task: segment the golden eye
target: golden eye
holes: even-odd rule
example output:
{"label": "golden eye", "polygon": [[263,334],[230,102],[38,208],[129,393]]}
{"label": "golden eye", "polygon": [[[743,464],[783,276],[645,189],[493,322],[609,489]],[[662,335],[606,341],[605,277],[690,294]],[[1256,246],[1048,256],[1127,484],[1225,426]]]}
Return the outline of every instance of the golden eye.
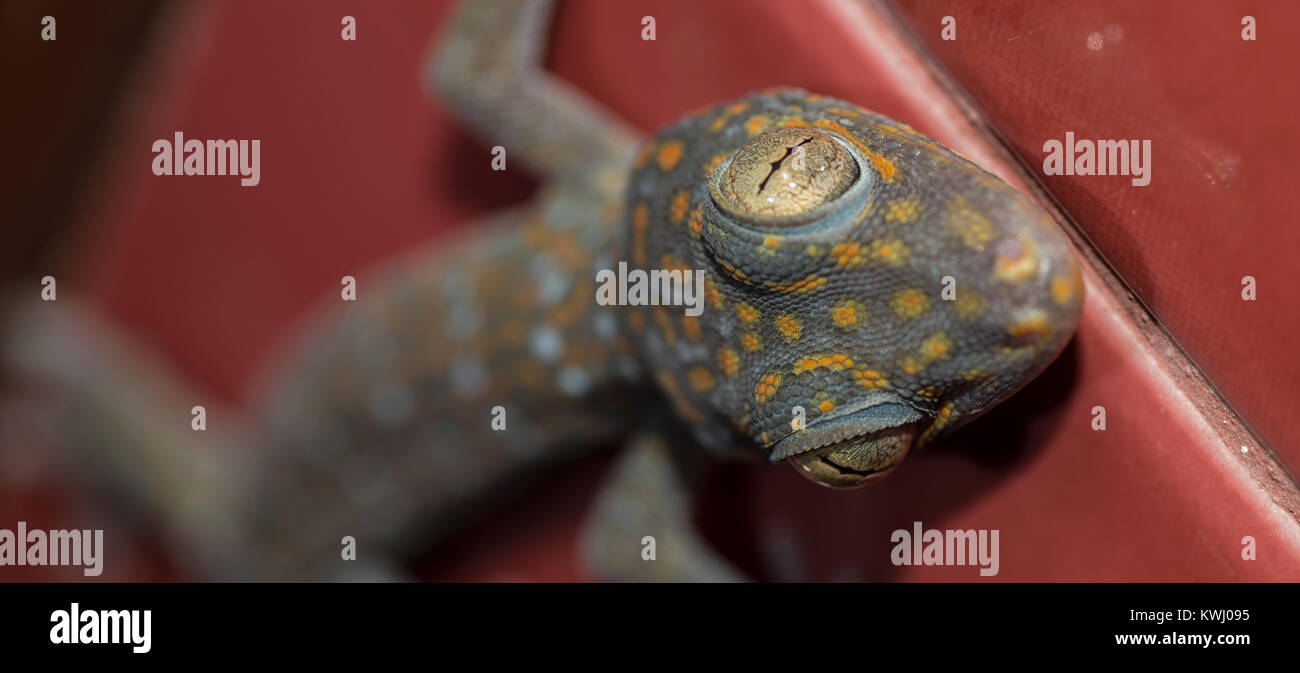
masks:
{"label": "golden eye", "polygon": [[755,136],[738,151],[721,181],[721,191],[731,207],[743,214],[781,216],[803,213],[835,199],[857,180],[859,171],[856,161],[840,144],[824,133],[806,128],[780,127]]}

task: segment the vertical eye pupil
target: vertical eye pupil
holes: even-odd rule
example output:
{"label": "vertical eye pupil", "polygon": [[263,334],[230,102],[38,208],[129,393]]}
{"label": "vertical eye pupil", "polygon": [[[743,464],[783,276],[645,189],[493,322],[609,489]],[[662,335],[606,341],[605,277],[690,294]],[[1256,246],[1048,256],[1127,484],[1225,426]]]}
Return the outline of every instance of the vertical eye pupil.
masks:
{"label": "vertical eye pupil", "polygon": [[780,127],[755,136],[737,152],[721,182],[722,192],[731,207],[743,214],[781,216],[802,213],[835,199],[857,180],[860,171],[853,158],[841,145],[826,134],[816,130],[799,127]]}

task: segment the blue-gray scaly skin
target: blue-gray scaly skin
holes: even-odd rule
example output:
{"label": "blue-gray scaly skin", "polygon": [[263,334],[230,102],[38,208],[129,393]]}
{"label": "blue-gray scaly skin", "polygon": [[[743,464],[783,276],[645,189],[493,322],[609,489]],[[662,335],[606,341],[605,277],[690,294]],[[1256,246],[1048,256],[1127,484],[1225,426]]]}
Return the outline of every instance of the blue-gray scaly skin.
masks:
{"label": "blue-gray scaly skin", "polygon": [[[772,461],[885,429],[907,426],[911,447],[931,442],[998,404],[1038,374],[1064,347],[1078,323],[1082,297],[1081,275],[1067,239],[1046,213],[992,174],[902,124],[853,105],[795,90],[776,90],[726,103],[667,127],[645,146],[629,183],[625,218],[629,244],[625,257],[641,268],[692,268],[706,271],[707,308],[697,320],[679,311],[648,307],[627,315],[625,325],[654,379],[707,445],[724,450],[741,438]],[[744,160],[746,142],[773,129],[797,142],[830,138],[852,159],[839,168],[851,182],[835,197],[794,204],[794,214],[749,213],[728,190],[728,170]],[[772,182],[803,179],[786,171],[792,155],[778,151],[755,162]],[[794,184],[763,203],[800,198],[807,187]],[[807,427],[792,425],[794,407],[803,407]],[[882,471],[897,461],[885,460],[862,471]],[[819,164],[811,172],[837,170]]]}

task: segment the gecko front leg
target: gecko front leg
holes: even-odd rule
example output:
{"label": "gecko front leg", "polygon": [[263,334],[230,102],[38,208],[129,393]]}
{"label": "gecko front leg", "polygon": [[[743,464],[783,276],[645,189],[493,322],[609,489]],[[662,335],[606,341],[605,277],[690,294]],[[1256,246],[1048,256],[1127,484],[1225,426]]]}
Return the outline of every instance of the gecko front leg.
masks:
{"label": "gecko front leg", "polygon": [[728,582],[745,580],[743,574],[709,545],[696,528],[692,514],[696,489],[703,467],[699,460],[689,460],[682,451],[693,451],[695,447],[674,447],[665,434],[647,432],[634,437],[612,469],[608,482],[602,487],[584,533],[583,554],[589,572],[595,577],[612,580]]}
{"label": "gecko front leg", "polygon": [[547,73],[543,66],[546,33],[554,6],[550,0],[470,0],[458,6],[426,68],[425,80],[438,99],[450,106],[460,120],[516,156],[539,175],[592,176],[600,167],[615,166],[626,168],[640,139],[637,132],[599,107],[571,85]]}

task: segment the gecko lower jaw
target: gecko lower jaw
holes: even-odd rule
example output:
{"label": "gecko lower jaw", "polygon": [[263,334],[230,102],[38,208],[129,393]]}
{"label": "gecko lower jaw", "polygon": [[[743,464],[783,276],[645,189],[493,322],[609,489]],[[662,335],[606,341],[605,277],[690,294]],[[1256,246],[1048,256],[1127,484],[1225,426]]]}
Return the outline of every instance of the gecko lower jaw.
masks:
{"label": "gecko lower jaw", "polygon": [[904,460],[916,438],[916,423],[883,429],[863,436],[843,440],[827,446],[791,456],[788,461],[797,472],[816,483],[833,488],[855,488],[880,480],[895,469]]}
{"label": "gecko lower jaw", "polygon": [[786,459],[802,475],[820,484],[835,488],[853,488],[881,479],[902,461],[916,440],[922,416],[918,411],[904,404],[878,400],[864,401],[860,407],[848,409],[846,413],[817,422],[780,440],[773,448],[771,456],[772,461]]}

